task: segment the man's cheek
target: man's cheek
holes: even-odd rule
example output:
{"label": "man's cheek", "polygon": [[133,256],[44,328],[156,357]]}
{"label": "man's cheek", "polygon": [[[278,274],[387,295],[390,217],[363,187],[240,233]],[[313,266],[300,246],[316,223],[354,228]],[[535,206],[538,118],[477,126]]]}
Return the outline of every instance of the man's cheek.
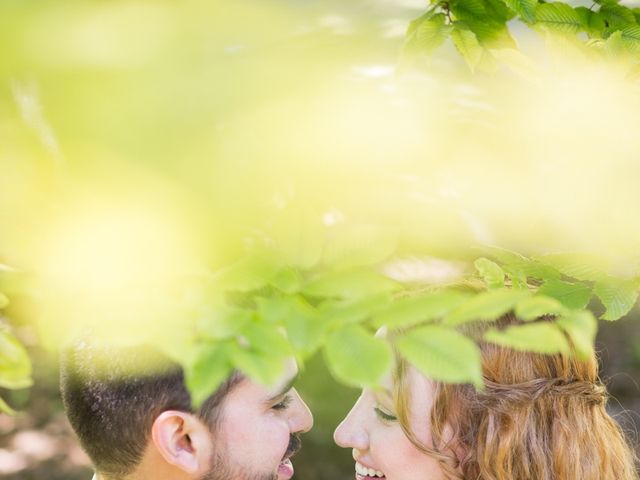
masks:
{"label": "man's cheek", "polygon": [[279,464],[286,453],[290,439],[290,432],[287,423],[279,420],[277,421],[271,421],[266,423],[263,437],[266,449],[268,449],[272,461]]}

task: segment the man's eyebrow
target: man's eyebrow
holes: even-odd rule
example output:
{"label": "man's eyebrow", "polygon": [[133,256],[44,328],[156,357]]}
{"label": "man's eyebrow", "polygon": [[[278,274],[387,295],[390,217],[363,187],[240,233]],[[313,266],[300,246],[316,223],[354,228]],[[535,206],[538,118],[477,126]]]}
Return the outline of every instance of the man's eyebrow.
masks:
{"label": "man's eyebrow", "polygon": [[277,399],[282,396],[286,393],[291,389],[298,378],[299,374],[295,374],[276,394],[267,399],[267,403],[275,401]]}

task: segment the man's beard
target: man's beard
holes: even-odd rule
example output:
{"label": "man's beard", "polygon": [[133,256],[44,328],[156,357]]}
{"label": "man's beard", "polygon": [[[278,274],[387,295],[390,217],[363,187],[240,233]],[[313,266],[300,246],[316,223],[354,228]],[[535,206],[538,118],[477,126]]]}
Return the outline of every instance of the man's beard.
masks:
{"label": "man's beard", "polygon": [[[276,472],[255,472],[244,466],[231,463],[230,456],[226,450],[219,451],[216,449],[211,458],[211,467],[209,471],[198,480],[278,480],[278,476]],[[298,434],[291,434],[289,444],[286,452],[283,458],[288,458],[294,455],[301,447],[301,441]]]}

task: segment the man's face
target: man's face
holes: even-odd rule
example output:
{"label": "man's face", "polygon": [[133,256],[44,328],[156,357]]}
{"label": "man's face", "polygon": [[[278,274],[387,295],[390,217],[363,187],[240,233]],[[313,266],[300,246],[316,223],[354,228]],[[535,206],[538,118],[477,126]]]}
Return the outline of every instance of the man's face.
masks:
{"label": "man's face", "polygon": [[267,388],[248,379],[241,381],[225,398],[222,408],[222,413],[216,426],[213,442],[214,457],[211,470],[202,480],[286,480],[293,476],[293,467],[289,458],[300,448],[300,442],[296,434],[307,431],[312,427],[313,419],[309,409],[291,385],[297,374],[297,368],[293,360],[287,365],[287,373],[274,388]]}

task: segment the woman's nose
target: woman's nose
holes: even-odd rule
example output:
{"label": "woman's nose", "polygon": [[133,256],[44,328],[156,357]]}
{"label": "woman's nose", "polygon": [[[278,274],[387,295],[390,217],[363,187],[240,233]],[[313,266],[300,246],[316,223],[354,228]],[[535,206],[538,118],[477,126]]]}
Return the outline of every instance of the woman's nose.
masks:
{"label": "woman's nose", "polygon": [[366,428],[366,418],[363,414],[363,406],[361,397],[337,428],[334,433],[334,440],[337,445],[346,448],[354,448],[360,450],[366,450],[368,447],[368,438]]}

